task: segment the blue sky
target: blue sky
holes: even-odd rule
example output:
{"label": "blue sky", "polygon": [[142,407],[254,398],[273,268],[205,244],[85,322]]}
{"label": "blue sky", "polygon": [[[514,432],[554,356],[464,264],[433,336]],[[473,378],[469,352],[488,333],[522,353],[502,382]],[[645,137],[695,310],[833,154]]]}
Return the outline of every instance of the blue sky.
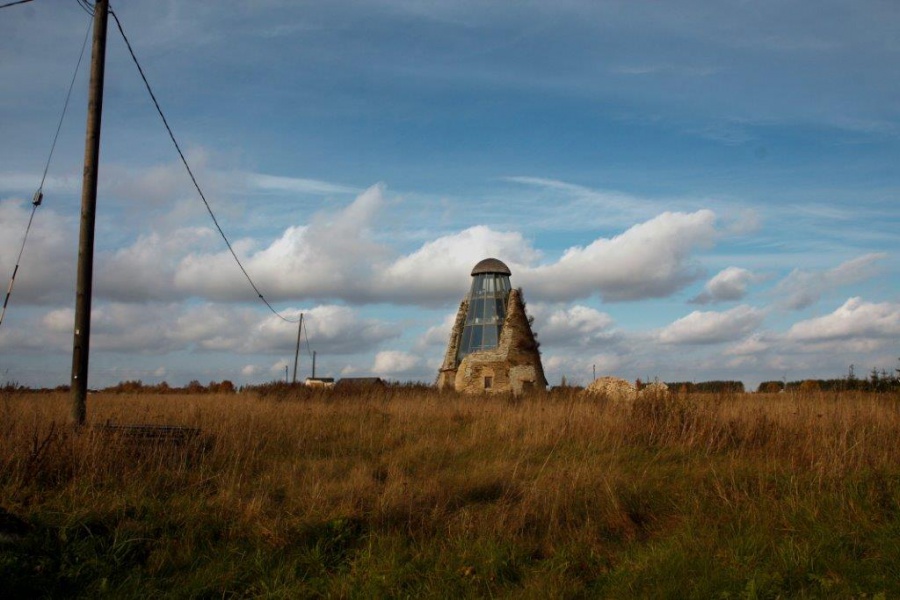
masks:
{"label": "blue sky", "polygon": [[[392,379],[433,381],[471,265],[489,255],[508,262],[533,314],[549,379],[588,383],[592,373],[674,380],[739,379],[754,387],[760,380],[842,376],[853,363],[858,372],[896,368],[900,350],[900,296],[896,242],[900,147],[900,6],[890,2],[571,2],[498,4],[385,0],[381,2],[131,2],[113,5],[223,227],[266,297],[289,317],[305,312],[321,375],[381,375]],[[174,152],[115,27],[110,27],[102,136],[91,386],[103,386],[125,379],[254,383],[275,379],[292,359],[296,330],[266,312],[231,260]],[[11,275],[30,207],[89,18],[74,1],[38,0],[0,14],[0,274]],[[87,71],[82,66],[0,338],[0,381],[52,386],[69,380]]]}

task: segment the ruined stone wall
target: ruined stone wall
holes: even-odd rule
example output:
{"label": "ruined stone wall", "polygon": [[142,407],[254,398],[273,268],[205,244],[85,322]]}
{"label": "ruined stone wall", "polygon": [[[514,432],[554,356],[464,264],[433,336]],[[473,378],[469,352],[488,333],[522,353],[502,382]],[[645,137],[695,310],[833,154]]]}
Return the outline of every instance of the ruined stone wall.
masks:
{"label": "ruined stone wall", "polygon": [[461,303],[451,332],[445,357],[442,365],[439,371],[437,382],[438,389],[454,389],[454,382],[458,367],[457,356],[468,308],[468,299],[464,299]]}
{"label": "ruined stone wall", "polygon": [[[463,358],[456,370],[453,386],[456,390],[468,393],[502,393],[507,392],[520,393],[531,388],[546,389],[547,383],[543,371],[537,344],[524,309],[524,304],[518,290],[512,290],[507,301],[507,311],[497,348],[472,353]],[[490,387],[486,387],[486,377],[490,377]]]}

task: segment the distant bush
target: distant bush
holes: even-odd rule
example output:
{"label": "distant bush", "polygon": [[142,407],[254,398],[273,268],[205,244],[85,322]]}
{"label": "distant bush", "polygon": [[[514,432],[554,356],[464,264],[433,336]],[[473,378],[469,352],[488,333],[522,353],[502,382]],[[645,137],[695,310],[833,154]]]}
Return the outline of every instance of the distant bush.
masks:
{"label": "distant bush", "polygon": [[820,386],[818,382],[813,380],[805,380],[800,384],[799,389],[804,392],[809,392],[820,391]]}
{"label": "distant bush", "polygon": [[669,389],[690,393],[743,393],[745,390],[743,382],[739,381],[723,381],[713,380],[715,381],[695,382],[665,382]]}
{"label": "distant bush", "polygon": [[785,389],[785,383],[782,381],[765,381],[760,383],[757,389],[757,393],[779,393]]}

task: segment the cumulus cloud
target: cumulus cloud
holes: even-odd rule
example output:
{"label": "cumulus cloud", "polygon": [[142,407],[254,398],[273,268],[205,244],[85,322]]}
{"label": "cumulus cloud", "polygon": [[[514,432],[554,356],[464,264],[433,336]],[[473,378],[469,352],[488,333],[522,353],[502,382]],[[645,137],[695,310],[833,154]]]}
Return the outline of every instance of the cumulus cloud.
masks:
{"label": "cumulus cloud", "polygon": [[725,350],[724,354],[731,356],[744,356],[760,354],[765,352],[772,348],[775,341],[773,335],[764,333],[756,333],[742,340],[741,340]]}
{"label": "cumulus cloud", "polygon": [[531,298],[559,301],[587,297],[596,294],[608,301],[620,301],[667,296],[700,276],[702,271],[692,258],[694,251],[713,245],[716,235],[714,214],[707,209],[691,213],[665,212],[650,220],[632,227],[622,234],[611,239],[599,238],[587,246],[569,248],[556,263],[525,270],[521,278]]}
{"label": "cumulus cloud", "polygon": [[900,335],[900,304],[892,303],[868,303],[857,296],[849,299],[840,307],[830,314],[796,323],[788,331],[786,335],[787,340],[801,342],[846,341],[860,338],[875,339],[897,339]]}
{"label": "cumulus cloud", "polygon": [[[179,263],[184,254],[201,247],[215,248],[220,242],[214,231],[204,227],[184,227],[163,236],[155,232],[140,236],[133,244],[114,251],[98,253],[95,290],[98,296],[114,301],[137,302],[170,300],[187,298],[188,294],[175,286],[175,278]],[[237,268],[232,264],[227,272]],[[218,265],[224,269],[230,265]]]}
{"label": "cumulus cloud", "polygon": [[608,375],[622,376],[626,370],[633,370],[633,359],[625,354],[605,352],[593,354],[579,354],[557,353],[548,351],[542,359],[545,375],[551,384],[556,386],[564,375],[568,383],[584,385],[592,381],[595,370],[597,377]]}
{"label": "cumulus cloud", "polygon": [[[403,254],[393,242],[375,234],[386,217],[385,186],[375,184],[342,208],[315,213],[306,224],[287,224],[279,236],[266,245],[255,238],[238,238],[231,243],[262,294],[270,301],[339,300],[353,304],[385,303],[426,306],[454,304],[466,293],[471,266],[487,256],[499,257],[513,269],[514,284],[524,286],[531,300],[558,302],[594,296],[610,301],[664,297],[697,278],[702,273],[694,257],[697,251],[712,244],[716,238],[715,215],[707,209],[691,213],[663,213],[610,238],[599,237],[585,247],[571,247],[556,261],[542,262],[545,258],[520,231],[502,231],[481,224],[432,239]],[[191,297],[208,301],[253,302],[258,298],[212,227],[182,226],[163,234],[151,228],[125,247],[98,252],[95,273],[95,299],[134,303],[182,301]],[[40,247],[42,261],[23,266],[22,296],[31,302],[59,301],[71,292],[75,242],[71,224],[48,211],[34,233],[34,245]],[[0,205],[1,265],[11,270],[14,243],[27,218],[27,210],[21,201],[7,201]],[[164,182],[161,190],[146,193],[163,193],[172,184]]]}
{"label": "cumulus cloud", "polygon": [[[75,286],[76,243],[73,233],[77,228],[77,221],[62,216],[52,208],[42,206],[37,209],[16,277],[16,283],[11,303],[49,304],[73,297]],[[0,200],[0,272],[5,284],[13,272],[32,209],[31,203],[18,199]]]}
{"label": "cumulus cloud", "polygon": [[440,237],[423,245],[411,254],[398,258],[386,268],[377,285],[382,297],[405,295],[418,302],[443,302],[461,297],[469,285],[468,275],[474,264],[487,257],[500,257],[515,273],[540,257],[540,253],[532,248],[520,233],[495,231],[486,226],[475,226],[455,234]]}
{"label": "cumulus cloud", "polygon": [[25,314],[11,308],[6,315],[0,334],[0,351],[10,353],[3,359],[10,361],[17,354],[26,353],[31,354],[35,353],[48,354],[71,351],[73,338],[74,311],[70,309],[57,309],[35,315],[33,310]]}
{"label": "cumulus cloud", "polygon": [[446,347],[457,315],[457,310],[451,313],[447,313],[439,324],[429,327],[418,339],[416,343],[416,349],[423,350],[430,347]]}
{"label": "cumulus cloud", "polygon": [[[175,161],[138,168],[130,167],[115,163],[104,165],[103,176],[99,182],[101,195],[127,201],[145,210],[149,207],[170,203],[176,198],[195,193],[189,177],[180,161]],[[204,184],[205,191],[213,197],[220,196],[220,187],[216,179],[209,171],[209,153],[202,148],[192,148],[187,157],[195,174]]]}
{"label": "cumulus cloud", "polygon": [[[302,298],[339,298],[363,303],[373,297],[372,279],[390,252],[389,246],[374,242],[371,233],[375,217],[383,204],[383,186],[376,185],[362,193],[350,204],[338,210],[318,212],[305,224],[287,225],[279,237],[263,248],[255,238],[232,239],[232,246],[257,285],[268,299],[279,300]],[[118,301],[174,300],[192,297],[221,301],[253,301],[256,295],[214,229],[206,226],[175,228],[164,235],[154,230],[139,236],[133,243],[117,250],[98,253],[95,290],[98,297]]]}
{"label": "cumulus cloud", "polygon": [[[373,218],[384,203],[383,186],[377,184],[359,195],[350,205],[334,213],[318,213],[308,225],[288,227],[280,238],[264,249],[254,252],[248,247],[237,249],[239,256],[243,254],[245,266],[268,296],[275,299],[293,297],[322,298],[340,298],[361,302],[372,298],[369,286],[372,269],[383,263],[387,248],[373,240],[371,233]],[[212,255],[192,253],[182,260],[175,275],[175,285],[193,295],[223,300],[234,300],[247,297],[246,285],[226,250]]]}
{"label": "cumulus cloud", "polygon": [[375,356],[373,365],[371,371],[376,374],[383,376],[405,374],[410,372],[421,366],[422,362],[422,357],[407,352],[392,350],[379,351]]}
{"label": "cumulus cloud", "polygon": [[[92,350],[141,354],[161,354],[184,350],[269,355],[294,352],[297,335],[297,324],[286,322],[274,315],[254,309],[217,304],[190,305],[154,303],[145,304],[115,303],[96,303],[92,311]],[[305,309],[303,351],[314,350],[327,355],[346,355],[370,352],[386,341],[396,338],[400,334],[398,329],[381,320],[364,317],[348,306],[323,305]],[[64,351],[71,346],[74,311],[70,308],[61,308],[48,311],[36,321],[23,324],[29,329],[28,335],[18,335],[19,328],[6,332],[0,342],[0,348],[11,347],[29,350]],[[299,317],[300,310],[287,311],[288,316]],[[305,347],[308,337],[310,348]]]}
{"label": "cumulus cloud", "polygon": [[611,329],[615,322],[610,315],[590,307],[580,305],[558,308],[552,308],[546,305],[529,304],[528,311],[535,318],[534,327],[543,346],[564,347],[582,347],[614,343],[619,335]]}
{"label": "cumulus cloud", "polygon": [[[186,341],[206,350],[231,351],[246,353],[275,354],[295,351],[298,325],[286,322],[274,315],[268,314],[261,317],[257,311],[247,309],[223,308],[218,305],[207,305],[203,307],[195,307],[180,316],[176,334]],[[381,320],[361,317],[357,311],[346,306],[326,305],[304,310],[304,352],[313,349],[323,354],[342,355],[371,351],[383,342],[399,336],[397,330]],[[301,310],[284,311],[289,318],[298,318]],[[305,348],[308,337],[311,348]]]}
{"label": "cumulus cloud", "polygon": [[789,309],[798,310],[810,306],[816,302],[825,294],[841,287],[869,279],[878,273],[878,268],[875,263],[886,258],[887,253],[870,253],[844,262],[832,269],[824,271],[812,271],[795,269],[776,286],[775,293],[782,297],[780,304]]}
{"label": "cumulus cloud", "polygon": [[748,285],[758,280],[758,276],[745,269],[731,266],[721,271],[706,283],[702,292],[690,300],[689,303],[702,304],[741,300],[746,294]]}
{"label": "cumulus cloud", "polygon": [[[488,256],[499,257],[512,268],[516,284],[525,286],[532,300],[564,301],[597,295],[606,300],[628,300],[666,296],[697,278],[701,273],[693,254],[713,243],[716,237],[714,213],[705,209],[692,213],[663,213],[612,238],[599,238],[587,246],[569,248],[558,261],[541,264],[543,256],[519,231],[501,231],[481,224],[430,240],[406,254],[398,254],[395,246],[374,234],[384,216],[386,203],[384,186],[376,185],[361,193],[347,207],[315,214],[307,224],[289,224],[279,237],[263,248],[252,238],[236,240],[232,245],[264,296],[273,302],[303,298],[320,300],[337,299],[356,304],[379,302],[413,305],[440,305],[459,300],[469,284],[468,272],[475,263]],[[165,300],[194,297],[218,301],[250,301],[256,297],[227,250],[222,250],[216,234],[208,227],[182,227],[166,237],[154,232],[139,237],[132,245],[101,256],[97,290],[104,297],[120,301]]]}
{"label": "cumulus cloud", "polygon": [[285,380],[290,367],[289,361],[285,359],[279,359],[269,367],[269,372],[278,379],[285,376]]}
{"label": "cumulus cloud", "polygon": [[695,311],[686,316],[679,319],[659,331],[658,338],[661,343],[668,344],[685,344],[692,345],[713,344],[736,340],[748,334],[757,328],[762,322],[765,316],[764,311],[747,305],[741,305],[724,312],[706,311]]}

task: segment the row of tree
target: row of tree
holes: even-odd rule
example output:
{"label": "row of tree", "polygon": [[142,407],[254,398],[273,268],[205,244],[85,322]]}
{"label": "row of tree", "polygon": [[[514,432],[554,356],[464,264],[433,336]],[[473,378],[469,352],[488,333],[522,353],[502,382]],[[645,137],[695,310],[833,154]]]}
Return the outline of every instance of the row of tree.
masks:
{"label": "row of tree", "polygon": [[895,369],[892,373],[883,368],[879,369],[873,367],[866,377],[860,377],[856,375],[854,365],[850,364],[846,377],[827,379],[810,379],[795,381],[764,381],[757,387],[757,392],[770,393],[776,393],[787,390],[854,391],[879,392],[889,392],[900,391],[900,368]]}
{"label": "row of tree", "polygon": [[721,380],[713,380],[715,381],[693,382],[665,382],[669,390],[681,393],[743,393],[745,389],[742,381]]}
{"label": "row of tree", "polygon": [[153,385],[143,384],[141,380],[133,380],[121,382],[115,385],[103,389],[104,392],[116,393],[167,394],[180,394],[187,393],[191,394],[214,393],[235,393],[237,390],[234,384],[229,380],[218,382],[211,381],[206,387],[197,380],[193,380],[183,387],[172,387],[165,381]]}

